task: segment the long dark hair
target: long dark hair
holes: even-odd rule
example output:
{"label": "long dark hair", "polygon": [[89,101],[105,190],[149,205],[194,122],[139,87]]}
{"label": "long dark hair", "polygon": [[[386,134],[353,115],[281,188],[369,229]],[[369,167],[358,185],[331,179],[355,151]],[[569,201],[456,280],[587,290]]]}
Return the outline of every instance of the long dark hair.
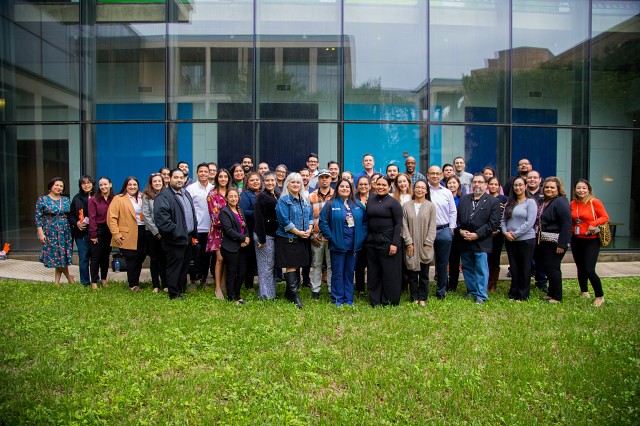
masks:
{"label": "long dark hair", "polygon": [[587,201],[592,198],[594,197],[593,194],[593,190],[591,185],[587,179],[581,178],[574,183],[573,187],[572,196],[573,200],[578,200],[578,198],[575,190],[576,186],[580,183],[584,183],[587,187],[589,191],[589,195],[587,197]]}
{"label": "long dark hair", "polygon": [[336,186],[334,192],[330,199],[332,201],[340,198],[338,191],[339,185],[343,182],[345,182],[349,184],[350,190],[350,194],[348,198],[347,199],[351,204],[355,205],[356,203],[355,190],[353,184],[348,180],[343,178],[339,178],[336,184]]}
{"label": "long dark hair", "polygon": [[126,192],[127,186],[130,180],[134,180],[138,185],[138,194],[140,191],[140,187],[139,182],[137,178],[133,176],[128,176],[124,181],[121,189],[118,195],[122,195],[126,194]]}
{"label": "long dark hair", "polygon": [[425,199],[431,201],[430,194],[430,189],[429,184],[426,180],[422,179],[418,179],[414,184],[413,186],[412,199],[415,199],[415,186],[420,182],[422,182],[426,184],[426,188]]}
{"label": "long dark hair", "polygon": [[218,193],[220,188],[219,178],[221,173],[225,173],[227,176],[228,180],[227,184],[225,188],[225,193],[232,186],[233,178],[227,169],[223,168],[221,168],[217,171],[215,179],[215,188],[214,188]]}
{"label": "long dark hair", "polygon": [[102,176],[97,180],[98,190],[96,193],[99,193],[99,185],[100,180],[107,180],[111,185],[108,197],[106,198],[110,201],[112,200],[115,195],[112,182],[110,178],[105,176]]}
{"label": "long dark hair", "polygon": [[[506,204],[504,210],[504,218],[505,220],[509,219],[512,215],[514,209],[518,202],[517,196],[513,190],[511,190]],[[530,194],[526,189],[526,183],[525,179],[518,175],[513,181],[512,186],[517,180],[521,180],[525,186],[524,194],[526,198],[530,198]]]}
{"label": "long dark hair", "polygon": [[162,190],[156,192],[156,191],[152,186],[152,182],[154,177],[160,177],[164,190],[164,181],[162,176],[161,173],[151,173],[147,181],[147,183],[143,191],[143,195],[147,197],[146,198],[151,200],[155,199],[156,195]]}

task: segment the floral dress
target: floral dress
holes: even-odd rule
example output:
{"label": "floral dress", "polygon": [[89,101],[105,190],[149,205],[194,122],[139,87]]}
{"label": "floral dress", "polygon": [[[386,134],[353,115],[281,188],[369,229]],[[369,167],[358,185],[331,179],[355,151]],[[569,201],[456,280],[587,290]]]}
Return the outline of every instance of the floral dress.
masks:
{"label": "floral dress", "polygon": [[208,208],[211,219],[211,225],[207,240],[206,252],[220,251],[222,236],[222,227],[218,216],[222,208],[226,206],[226,200],[224,196],[215,190],[211,190],[207,197]]}
{"label": "floral dress", "polygon": [[41,227],[47,240],[45,245],[43,246],[39,261],[49,268],[63,267],[72,264],[72,245],[71,230],[69,225],[68,216],[70,212],[70,201],[68,197],[62,197],[57,201],[48,196],[39,196],[36,204],[35,219],[37,227]]}

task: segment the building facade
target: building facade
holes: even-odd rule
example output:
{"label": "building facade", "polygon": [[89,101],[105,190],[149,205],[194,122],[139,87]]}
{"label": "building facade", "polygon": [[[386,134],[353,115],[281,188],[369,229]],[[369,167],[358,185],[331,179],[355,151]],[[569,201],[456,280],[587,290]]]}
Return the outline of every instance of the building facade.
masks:
{"label": "building facade", "polygon": [[0,127],[2,180],[0,184],[0,240],[16,250],[38,250],[34,226],[34,203],[52,176],[62,176],[72,197],[81,174],[110,177],[117,191],[126,175],[135,175],[144,183],[151,172],[185,159],[193,167],[202,161],[214,161],[226,168],[246,153],[273,166],[282,163],[296,170],[304,165],[308,152],[318,152],[321,164],[337,159],[346,171],[360,172],[363,153],[373,153],[378,171],[395,162],[403,170],[405,156],[418,157],[421,171],[433,164],[451,163],[455,156],[463,156],[471,173],[491,164],[503,180],[514,174],[519,158],[527,157],[542,176],[558,175],[569,189],[576,178],[587,177],[617,225],[613,249],[640,249],[638,204],[640,197],[640,1],[468,0],[89,0],[53,1],[7,0],[0,2]]}

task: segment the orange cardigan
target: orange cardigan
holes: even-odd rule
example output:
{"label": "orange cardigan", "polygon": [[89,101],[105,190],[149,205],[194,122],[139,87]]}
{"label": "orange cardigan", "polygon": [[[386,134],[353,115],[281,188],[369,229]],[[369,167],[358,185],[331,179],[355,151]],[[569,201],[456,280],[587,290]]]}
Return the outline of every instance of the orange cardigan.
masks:
{"label": "orange cardigan", "polygon": [[[605,209],[601,201],[593,197],[585,203],[574,200],[570,203],[572,216],[572,235],[580,238],[593,239],[598,237],[598,234],[586,235],[589,226],[599,226],[609,221],[609,218]],[[580,233],[576,236],[575,231],[576,226],[580,226]],[[576,223],[577,219],[581,220],[580,224]]]}
{"label": "orange cardigan", "polygon": [[[123,195],[116,195],[113,199],[109,207],[107,214],[107,223],[112,235],[111,247],[133,250],[137,250],[138,226],[133,206],[126,193]],[[121,247],[115,241],[121,237],[125,238]]]}

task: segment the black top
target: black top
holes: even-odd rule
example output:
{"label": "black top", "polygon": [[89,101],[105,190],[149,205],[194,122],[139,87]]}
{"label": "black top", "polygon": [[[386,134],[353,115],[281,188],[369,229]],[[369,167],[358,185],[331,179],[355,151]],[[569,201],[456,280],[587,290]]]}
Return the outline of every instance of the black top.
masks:
{"label": "black top", "polygon": [[377,195],[373,195],[368,199],[366,211],[368,222],[368,234],[365,243],[366,245],[378,248],[387,248],[391,245],[401,248],[401,234],[403,218],[403,212],[401,204],[391,196],[387,195],[383,197]]}
{"label": "black top", "polygon": [[[499,228],[501,217],[501,212],[500,203],[497,198],[485,193],[477,200],[474,199],[474,194],[468,194],[461,197],[458,205],[457,216],[456,240],[458,248],[462,251],[481,252],[491,253],[493,244],[492,235],[493,231]],[[467,241],[460,237],[459,233],[462,229],[471,232],[478,234],[478,239],[473,241]]]}
{"label": "black top", "polygon": [[559,233],[558,246],[566,250],[571,239],[571,229],[572,221],[571,208],[569,202],[565,196],[558,196],[550,201],[548,205],[541,207],[542,211],[540,217],[541,231]]}
{"label": "black top", "polygon": [[182,194],[187,202],[191,203],[194,227],[190,236],[187,232],[187,227],[184,210],[177,198],[178,197],[171,188],[166,188],[159,193],[154,200],[154,221],[162,238],[164,243],[179,245],[187,245],[191,243],[191,238],[197,238],[197,220],[192,199],[188,191],[183,190]]}
{"label": "black top", "polygon": [[71,203],[70,209],[69,220],[70,225],[72,232],[72,237],[75,239],[81,239],[88,235],[88,223],[83,231],[77,227],[77,223],[80,219],[79,218],[79,212],[82,208],[84,217],[88,217],[88,207],[89,197],[84,191],[80,191],[79,193],[75,195]]}
{"label": "black top", "polygon": [[248,227],[242,210],[238,207],[238,211],[243,220],[243,225],[242,227],[235,213],[228,204],[222,208],[219,214],[219,219],[221,223],[223,236],[222,238],[221,247],[230,252],[236,252],[241,249],[241,245],[249,235]]}
{"label": "black top", "polygon": [[278,226],[276,211],[277,197],[276,195],[263,190],[256,198],[254,206],[254,214],[255,226],[254,231],[258,237],[259,244],[264,244],[266,241],[266,236],[276,237],[276,233]]}

